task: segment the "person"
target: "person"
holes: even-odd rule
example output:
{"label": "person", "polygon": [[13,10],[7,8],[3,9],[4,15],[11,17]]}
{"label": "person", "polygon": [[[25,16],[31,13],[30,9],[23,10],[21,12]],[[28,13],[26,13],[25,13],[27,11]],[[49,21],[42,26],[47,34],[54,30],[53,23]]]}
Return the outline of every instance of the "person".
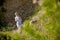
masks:
{"label": "person", "polygon": [[20,33],[22,32],[21,28],[22,24],[22,20],[18,13],[16,11],[15,14],[15,20],[18,30],[19,34]]}

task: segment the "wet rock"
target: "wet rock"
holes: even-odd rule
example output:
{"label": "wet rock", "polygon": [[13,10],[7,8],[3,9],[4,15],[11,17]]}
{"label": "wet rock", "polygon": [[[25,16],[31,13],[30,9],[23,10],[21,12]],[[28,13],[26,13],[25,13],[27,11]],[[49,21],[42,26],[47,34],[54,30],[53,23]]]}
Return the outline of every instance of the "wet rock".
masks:
{"label": "wet rock", "polygon": [[30,25],[37,22],[39,19],[38,15],[37,17],[36,15],[35,18],[34,16],[30,22]]}

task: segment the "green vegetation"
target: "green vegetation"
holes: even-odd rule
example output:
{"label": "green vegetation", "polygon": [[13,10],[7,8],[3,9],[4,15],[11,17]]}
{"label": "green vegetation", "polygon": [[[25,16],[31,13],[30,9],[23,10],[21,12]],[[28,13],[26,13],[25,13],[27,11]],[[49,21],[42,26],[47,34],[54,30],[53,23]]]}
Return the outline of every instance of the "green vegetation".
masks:
{"label": "green vegetation", "polygon": [[[60,7],[57,3],[56,0],[44,0],[44,2],[42,6],[40,8],[40,6],[36,8],[38,9],[34,11],[35,14],[30,18],[29,16],[29,19],[25,20],[22,26],[23,35],[22,33],[22,35],[18,33],[17,32],[16,30],[14,31],[0,32],[0,36],[1,34],[0,39],[1,40],[60,40]],[[34,16],[36,16],[40,19],[36,22],[31,24],[33,25],[30,25],[29,23]],[[41,11],[43,12],[38,14],[38,11]],[[40,9],[41,10],[39,10],[39,9]]]}

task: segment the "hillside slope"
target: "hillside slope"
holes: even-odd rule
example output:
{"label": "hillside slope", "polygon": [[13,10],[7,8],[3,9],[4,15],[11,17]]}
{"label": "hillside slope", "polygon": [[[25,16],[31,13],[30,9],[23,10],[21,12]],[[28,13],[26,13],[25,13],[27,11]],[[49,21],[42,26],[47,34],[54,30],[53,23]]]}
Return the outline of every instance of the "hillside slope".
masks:
{"label": "hillside slope", "polygon": [[[47,1],[47,0],[44,0],[44,2],[42,6],[36,6],[36,9],[34,10],[34,15],[30,16],[28,19],[25,20],[23,23],[23,25],[22,25],[22,34],[17,33],[17,30],[11,31],[10,32],[1,32],[1,37],[0,38],[2,40],[4,37],[8,38],[6,40],[60,40],[60,18],[59,17],[60,17],[60,6],[57,4],[56,0],[49,0]],[[2,37],[3,34],[4,34],[4,37]],[[14,33],[12,34],[12,33]],[[3,33],[3,34],[2,34]],[[6,36],[7,35],[7,36]],[[2,38],[1,37],[2,37]]]}

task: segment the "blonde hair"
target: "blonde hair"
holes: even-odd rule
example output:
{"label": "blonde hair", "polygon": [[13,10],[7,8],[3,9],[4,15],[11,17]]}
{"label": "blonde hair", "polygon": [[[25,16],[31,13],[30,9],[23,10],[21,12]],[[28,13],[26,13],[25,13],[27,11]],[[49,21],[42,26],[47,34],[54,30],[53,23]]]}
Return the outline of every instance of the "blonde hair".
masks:
{"label": "blonde hair", "polygon": [[19,13],[17,12],[15,12],[15,15],[19,16]]}

